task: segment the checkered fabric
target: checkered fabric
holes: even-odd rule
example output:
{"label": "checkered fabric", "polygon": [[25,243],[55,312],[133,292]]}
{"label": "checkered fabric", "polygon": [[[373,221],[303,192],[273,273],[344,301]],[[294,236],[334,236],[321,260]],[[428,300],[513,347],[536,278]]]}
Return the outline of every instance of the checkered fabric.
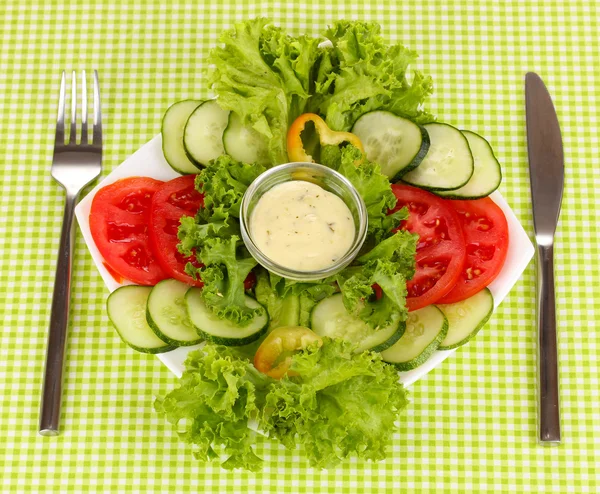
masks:
{"label": "checkered fabric", "polygon": [[[181,1],[72,0],[68,2],[3,2],[0,6],[0,317],[4,324],[0,342],[0,488],[4,492],[243,492],[247,493],[382,492],[552,492],[595,493],[600,491],[600,414],[599,297],[600,292],[597,191],[600,187],[599,117],[600,79],[598,3],[583,1],[423,1],[321,2]],[[479,336],[412,387],[412,403],[403,415],[399,433],[391,437],[388,460],[376,464],[352,460],[332,471],[311,470],[301,455],[262,438],[257,452],[267,460],[262,473],[231,472],[197,462],[165,422],[152,411],[154,398],[172,388],[177,380],[155,357],[136,353],[120,342],[104,313],[107,291],[79,234],[75,250],[72,309],[62,416],[63,434],[54,438],[37,435],[38,410],[51,296],[62,213],[63,192],[49,177],[60,70],[99,69],[105,134],[104,176],[159,131],[162,114],[173,101],[207,96],[204,58],[222,30],[239,20],[265,15],[294,34],[320,32],[328,22],[341,18],[373,20],[382,24],[384,36],[419,51],[419,68],[433,76],[436,90],[429,107],[443,121],[478,132],[490,140],[503,167],[502,192],[528,232],[532,232],[525,133],[524,74],[532,70],[541,74],[553,96],[562,128],[566,160],[565,196],[557,237],[556,258],[563,444],[549,449],[537,445],[534,304],[535,271],[533,263]]]}

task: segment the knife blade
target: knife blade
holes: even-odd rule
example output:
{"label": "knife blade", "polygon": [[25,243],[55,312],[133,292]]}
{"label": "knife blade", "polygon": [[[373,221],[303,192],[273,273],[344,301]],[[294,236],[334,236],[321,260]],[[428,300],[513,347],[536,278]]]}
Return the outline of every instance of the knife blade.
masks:
{"label": "knife blade", "polygon": [[537,249],[537,295],[536,299],[538,336],[538,387],[539,439],[542,444],[559,444],[561,439],[560,426],[557,338],[556,323],[556,308],[554,278],[554,237],[559,217],[564,185],[564,155],[560,128],[556,112],[549,93],[542,80],[537,74],[531,72],[526,74],[525,87],[527,141],[534,226]]}

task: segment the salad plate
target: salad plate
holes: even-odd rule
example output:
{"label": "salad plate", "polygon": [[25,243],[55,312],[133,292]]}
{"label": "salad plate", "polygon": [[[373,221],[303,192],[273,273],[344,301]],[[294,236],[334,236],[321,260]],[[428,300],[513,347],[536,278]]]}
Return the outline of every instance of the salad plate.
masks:
{"label": "salad plate", "polygon": [[[103,187],[120,179],[133,176],[144,176],[165,181],[180,176],[167,163],[163,155],[161,135],[157,135],[117,167],[89,193],[78,205],[75,212],[82,234],[96,266],[110,293],[123,285],[132,284],[128,281],[118,282],[105,266],[103,258],[95,244],[90,229],[89,217],[92,201],[97,191]],[[516,283],[534,255],[534,248],[529,238],[508,204],[499,192],[495,191],[490,196],[503,211],[507,219],[510,238],[507,257],[501,272],[489,286],[493,295],[495,308],[499,305]],[[418,367],[409,371],[399,373],[402,383],[408,386],[421,378],[440,364],[456,350],[437,351],[424,363]],[[187,354],[199,346],[179,347],[169,352],[156,355],[176,376],[181,376]]]}

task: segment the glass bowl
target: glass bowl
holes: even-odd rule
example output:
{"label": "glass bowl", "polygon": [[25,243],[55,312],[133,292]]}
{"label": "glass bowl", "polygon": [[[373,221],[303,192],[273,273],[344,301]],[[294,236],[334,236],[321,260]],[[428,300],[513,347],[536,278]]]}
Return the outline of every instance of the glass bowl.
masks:
{"label": "glass bowl", "polygon": [[[366,237],[368,222],[366,207],[362,198],[349,180],[339,173],[332,169],[315,163],[294,162],[273,167],[262,174],[248,187],[242,199],[240,214],[240,224],[243,241],[254,259],[268,270],[283,277],[295,280],[304,281],[323,279],[338,272],[351,263],[361,249]],[[273,187],[282,183],[297,180],[311,182],[336,195],[346,204],[352,215],[355,227],[355,237],[349,250],[334,263],[326,268],[310,271],[303,271],[291,269],[275,262],[262,253],[252,239],[250,228],[250,220],[254,208],[264,193]]]}

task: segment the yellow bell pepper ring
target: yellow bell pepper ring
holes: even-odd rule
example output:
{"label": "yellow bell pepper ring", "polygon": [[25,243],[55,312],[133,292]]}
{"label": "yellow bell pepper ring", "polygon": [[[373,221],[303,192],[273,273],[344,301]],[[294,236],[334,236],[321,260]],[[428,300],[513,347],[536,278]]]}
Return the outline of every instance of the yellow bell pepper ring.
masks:
{"label": "yellow bell pepper ring", "polygon": [[287,151],[289,160],[293,162],[314,162],[314,158],[305,151],[301,136],[307,123],[312,121],[318,135],[321,146],[328,145],[333,145],[337,146],[345,142],[347,142],[358,148],[364,155],[364,150],[361,141],[356,135],[349,132],[332,131],[323,119],[319,116],[313,113],[306,113],[301,115],[293,122],[288,131],[287,136]]}

